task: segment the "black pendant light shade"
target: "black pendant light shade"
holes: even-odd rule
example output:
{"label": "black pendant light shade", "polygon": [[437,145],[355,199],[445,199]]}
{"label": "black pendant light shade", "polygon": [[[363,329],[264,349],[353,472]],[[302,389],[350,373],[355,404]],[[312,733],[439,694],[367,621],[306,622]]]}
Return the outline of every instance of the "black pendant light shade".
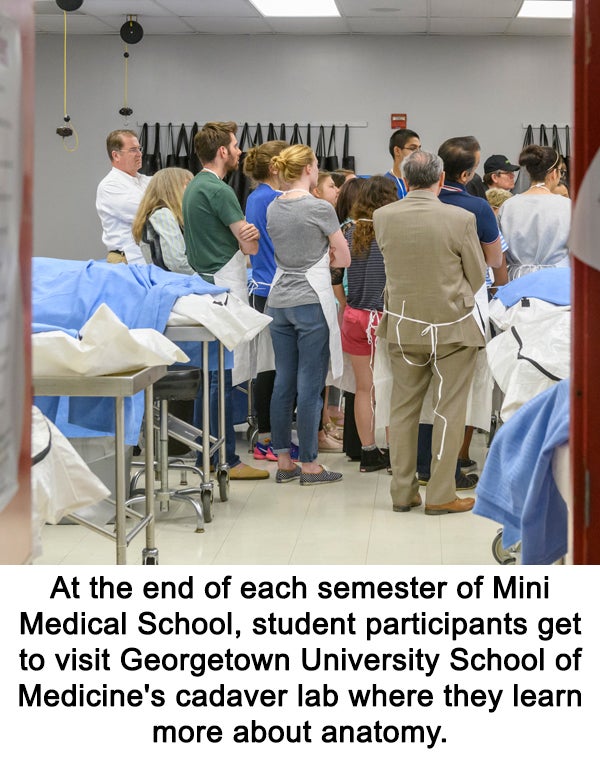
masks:
{"label": "black pendant light shade", "polygon": [[129,44],[136,44],[142,39],[144,34],[142,26],[137,21],[129,20],[123,24],[120,30],[120,35],[123,41]]}
{"label": "black pendant light shade", "polygon": [[83,3],[83,0],[56,0],[57,5],[61,10],[69,12],[70,11],[74,11],[79,9]]}

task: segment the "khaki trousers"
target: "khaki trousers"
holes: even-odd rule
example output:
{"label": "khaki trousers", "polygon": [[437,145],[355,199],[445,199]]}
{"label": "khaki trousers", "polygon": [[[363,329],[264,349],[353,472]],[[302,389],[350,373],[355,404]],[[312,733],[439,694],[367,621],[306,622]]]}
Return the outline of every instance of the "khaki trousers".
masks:
{"label": "khaki trousers", "polygon": [[437,367],[440,376],[436,373],[433,361],[428,362],[431,352],[430,346],[403,345],[401,349],[396,343],[389,343],[389,350],[393,379],[390,418],[390,456],[392,471],[391,493],[393,505],[409,505],[419,490],[416,476],[418,427],[421,408],[431,379],[433,379],[433,398],[436,405],[441,376],[441,399],[437,410],[447,421],[444,438],[443,452],[439,458],[444,426],[443,420],[435,415],[433,427],[431,473],[426,493],[427,504],[434,505],[448,503],[456,498],[455,473],[457,459],[464,437],[467,398],[475,364],[478,348],[455,344],[437,345]]}

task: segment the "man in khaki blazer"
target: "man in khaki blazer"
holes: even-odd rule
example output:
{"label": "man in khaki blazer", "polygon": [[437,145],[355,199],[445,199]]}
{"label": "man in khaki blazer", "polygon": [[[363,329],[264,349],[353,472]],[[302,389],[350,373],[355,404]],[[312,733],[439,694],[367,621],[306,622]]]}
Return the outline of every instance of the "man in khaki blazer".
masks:
{"label": "man in khaki blazer", "polygon": [[376,239],[384,257],[387,280],[384,312],[376,335],[387,340],[393,376],[390,419],[390,455],[392,470],[391,494],[394,510],[407,511],[421,504],[416,473],[417,440],[419,417],[429,382],[433,377],[435,414],[433,432],[431,474],[427,490],[426,514],[440,514],[471,510],[474,498],[457,499],[455,484],[456,459],[463,440],[467,397],[478,348],[485,346],[484,338],[473,316],[475,293],[484,282],[485,264],[473,214],[457,207],[444,205],[437,197],[444,181],[443,162],[437,155],[417,150],[403,162],[403,172],[409,191],[405,198],[376,210],[373,216]]}

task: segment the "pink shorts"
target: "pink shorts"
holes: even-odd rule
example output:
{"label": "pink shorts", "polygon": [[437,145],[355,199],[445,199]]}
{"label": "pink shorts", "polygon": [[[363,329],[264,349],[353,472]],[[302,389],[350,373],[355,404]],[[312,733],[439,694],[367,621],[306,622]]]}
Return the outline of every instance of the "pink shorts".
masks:
{"label": "pink shorts", "polygon": [[[371,356],[372,354],[375,342],[375,332],[382,314],[381,312],[353,308],[347,305],[344,311],[341,333],[341,338],[343,351],[351,355],[366,356]],[[367,331],[372,315],[373,319],[372,323],[368,336]],[[369,335],[371,338],[371,344],[369,341]]]}

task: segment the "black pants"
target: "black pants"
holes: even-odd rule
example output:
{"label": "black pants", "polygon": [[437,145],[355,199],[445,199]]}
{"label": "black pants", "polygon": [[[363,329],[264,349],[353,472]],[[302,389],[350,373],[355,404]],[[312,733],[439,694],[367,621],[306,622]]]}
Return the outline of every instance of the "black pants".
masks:
{"label": "black pants", "polygon": [[[430,476],[430,471],[432,451],[432,441],[433,425],[420,423],[418,433],[418,442],[417,471],[419,476],[428,479]],[[459,460],[457,460],[455,475],[456,482],[458,481],[462,472]]]}
{"label": "black pants", "polygon": [[[271,429],[270,416],[270,407],[275,378],[275,370],[258,373],[254,385],[254,406],[256,411],[257,421],[257,425],[259,433],[270,433]],[[259,312],[264,313],[267,297],[251,294],[249,298],[250,305]]]}

